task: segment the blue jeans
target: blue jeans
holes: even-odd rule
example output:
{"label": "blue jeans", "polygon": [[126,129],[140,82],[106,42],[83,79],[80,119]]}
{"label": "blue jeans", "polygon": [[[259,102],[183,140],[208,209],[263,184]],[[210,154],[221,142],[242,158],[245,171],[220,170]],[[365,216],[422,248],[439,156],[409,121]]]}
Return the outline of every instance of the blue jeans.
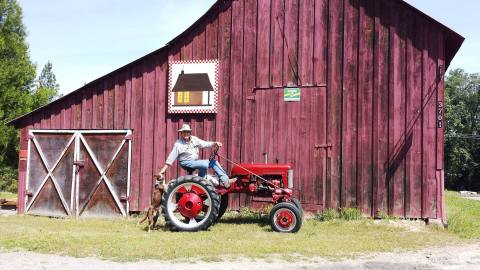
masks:
{"label": "blue jeans", "polygon": [[182,160],[184,161],[180,161],[180,165],[187,168],[194,169],[198,169],[199,176],[201,177],[205,177],[207,173],[208,168],[213,168],[213,169],[220,179],[223,182],[227,181],[229,178],[224,170],[218,162],[219,161],[213,160]]}

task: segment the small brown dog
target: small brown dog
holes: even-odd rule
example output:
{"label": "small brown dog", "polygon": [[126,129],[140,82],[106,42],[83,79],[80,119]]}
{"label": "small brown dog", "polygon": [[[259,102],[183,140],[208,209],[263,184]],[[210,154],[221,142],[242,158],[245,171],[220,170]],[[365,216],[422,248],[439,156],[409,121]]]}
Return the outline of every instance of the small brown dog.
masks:
{"label": "small brown dog", "polygon": [[153,230],[155,226],[160,215],[160,206],[162,202],[162,196],[165,190],[165,185],[160,183],[156,183],[155,186],[151,202],[151,204],[144,218],[140,221],[139,220],[138,224],[144,223],[143,222],[148,219],[148,231]]}

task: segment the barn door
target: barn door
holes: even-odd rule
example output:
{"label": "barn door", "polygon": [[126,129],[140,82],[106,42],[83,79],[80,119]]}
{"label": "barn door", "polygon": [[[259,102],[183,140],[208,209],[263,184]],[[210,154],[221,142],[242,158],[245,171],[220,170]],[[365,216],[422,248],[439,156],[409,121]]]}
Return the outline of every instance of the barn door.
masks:
{"label": "barn door", "polygon": [[27,170],[28,171],[26,207],[27,213],[38,215],[57,216],[64,216],[72,214],[73,204],[72,196],[73,190],[73,166],[75,150],[75,132],[55,133],[44,133],[30,132],[29,145],[29,150]]}
{"label": "barn door", "polygon": [[255,94],[255,125],[254,152],[255,162],[263,162],[267,157],[269,163],[285,163],[293,165],[294,173],[294,194],[302,203],[305,209],[312,211],[320,210],[323,205],[324,182],[326,175],[325,167],[328,148],[326,133],[326,100],[325,89],[318,87],[301,88],[300,101],[286,101],[283,88],[279,89],[257,90]]}
{"label": "barn door", "polygon": [[115,133],[81,132],[78,138],[78,150],[77,171],[76,179],[78,188],[77,191],[77,215],[93,217],[98,216],[116,216],[121,215],[125,216],[128,212],[129,167],[130,139],[129,133]]}
{"label": "barn door", "polygon": [[77,131],[73,130],[55,131],[38,130],[29,132],[29,151],[27,169],[27,185],[26,212],[30,214],[52,216],[66,216],[70,215],[83,216],[125,216],[128,212],[128,201],[130,166],[130,131]]}

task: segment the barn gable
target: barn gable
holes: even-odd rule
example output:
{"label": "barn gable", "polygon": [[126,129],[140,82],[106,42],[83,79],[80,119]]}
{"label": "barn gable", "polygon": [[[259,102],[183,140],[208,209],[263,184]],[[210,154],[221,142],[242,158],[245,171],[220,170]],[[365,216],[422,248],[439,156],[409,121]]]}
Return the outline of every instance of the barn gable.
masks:
{"label": "barn gable", "polygon": [[[443,74],[463,41],[462,37],[402,1],[376,0],[222,0],[217,2],[197,22],[162,48],[100,78],[48,105],[11,122],[21,130],[20,150],[27,150],[29,130],[38,129],[113,129],[132,130],[132,149],[130,211],[144,210],[148,205],[152,187],[152,175],[160,169],[171,146],[177,137],[176,130],[184,123],[189,123],[197,136],[225,142],[224,154],[233,160],[247,162],[263,162],[266,152],[270,162],[290,163],[295,167],[295,193],[308,210],[356,206],[369,215],[388,214],[407,217],[444,218],[443,197],[443,120],[438,121],[437,111],[443,103]],[[220,105],[217,114],[167,114],[168,61],[220,59],[219,88]],[[283,90],[287,87],[301,87],[301,99],[299,103],[283,101]],[[19,199],[25,198],[26,160],[19,160]],[[236,208],[256,203],[242,194],[230,197],[230,206]],[[181,172],[175,167],[168,172],[172,178]]]}

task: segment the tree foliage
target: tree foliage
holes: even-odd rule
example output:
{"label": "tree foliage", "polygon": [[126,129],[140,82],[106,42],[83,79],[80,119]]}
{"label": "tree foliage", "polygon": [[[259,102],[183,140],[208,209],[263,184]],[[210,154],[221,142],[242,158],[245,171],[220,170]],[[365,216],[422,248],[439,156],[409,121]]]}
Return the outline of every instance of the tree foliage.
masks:
{"label": "tree foliage", "polygon": [[33,93],[33,100],[32,107],[37,108],[44,105],[48,103],[54,99],[58,96],[59,86],[56,80],[56,77],[52,69],[52,64],[48,61],[42,70],[40,75],[38,79],[36,88]]}
{"label": "tree foliage", "polygon": [[[35,72],[36,68],[30,59],[26,39],[26,29],[22,21],[22,9],[15,0],[0,0],[0,190],[16,191],[16,171],[18,163],[18,152],[19,132],[14,127],[6,125],[7,122],[39,106],[44,105],[54,98],[58,90],[58,86],[55,81],[55,77],[51,71],[51,64],[47,64],[45,71],[45,75],[38,81],[38,87],[35,87]],[[55,91],[49,90],[52,85]]]}
{"label": "tree foliage", "polygon": [[445,141],[445,153],[446,187],[452,189],[473,190],[480,191],[480,74],[468,74],[461,69],[457,69],[450,72],[446,80],[445,91],[446,124]]}
{"label": "tree foliage", "polygon": [[27,112],[31,107],[32,102],[30,89],[33,85],[35,77],[35,65],[30,61],[28,50],[28,46],[25,40],[26,36],[26,31],[22,21],[22,11],[19,5],[13,0],[0,0],[0,102],[0,167],[8,166],[13,167],[17,165],[17,153],[16,148],[18,144],[18,133],[13,127],[5,125],[5,122],[17,116]]}

